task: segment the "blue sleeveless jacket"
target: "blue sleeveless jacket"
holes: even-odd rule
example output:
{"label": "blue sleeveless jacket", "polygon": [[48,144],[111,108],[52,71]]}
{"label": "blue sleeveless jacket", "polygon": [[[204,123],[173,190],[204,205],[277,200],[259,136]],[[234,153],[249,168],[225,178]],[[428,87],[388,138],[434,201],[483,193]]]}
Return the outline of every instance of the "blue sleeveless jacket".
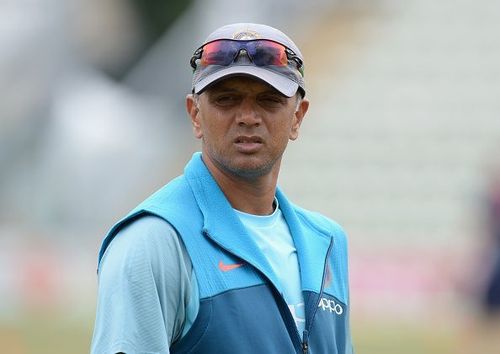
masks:
{"label": "blue sleeveless jacket", "polygon": [[190,257],[198,283],[200,302],[199,312],[194,323],[185,336],[171,346],[170,353],[231,354],[283,354],[298,353],[321,354],[347,354],[353,353],[349,325],[349,304],[347,262],[347,247],[345,234],[337,224],[317,213],[310,212],[293,205],[278,188],[276,194],[281,210],[288,225],[297,250],[306,317],[305,332],[299,334],[294,319],[283,297],[280,284],[267,261],[245,229],[226,198],[202,160],[200,153],[196,153],[186,167],[184,175],[176,178],[143,202],[126,217],[113,227],[103,242],[99,256],[100,260],[111,240],[124,225],[145,214],[154,214],[168,221],[178,232]]}

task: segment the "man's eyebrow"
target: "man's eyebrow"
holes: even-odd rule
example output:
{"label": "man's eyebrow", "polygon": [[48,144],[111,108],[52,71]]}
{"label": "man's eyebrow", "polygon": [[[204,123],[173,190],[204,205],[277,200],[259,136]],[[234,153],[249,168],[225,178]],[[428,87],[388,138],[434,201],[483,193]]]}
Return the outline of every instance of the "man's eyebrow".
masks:
{"label": "man's eyebrow", "polygon": [[[225,93],[242,93],[242,91],[237,88],[233,88],[227,86],[219,85],[213,87],[208,91],[209,95]],[[257,96],[273,95],[286,98],[288,97],[276,90],[271,88],[268,89],[257,93]]]}
{"label": "man's eyebrow", "polygon": [[216,86],[209,90],[208,92],[216,94],[219,93],[232,93],[239,92],[237,89],[223,86]]}
{"label": "man's eyebrow", "polygon": [[273,89],[269,89],[269,90],[264,91],[258,94],[259,96],[264,95],[270,95],[277,96],[285,98],[289,98],[282,93],[278,91]]}

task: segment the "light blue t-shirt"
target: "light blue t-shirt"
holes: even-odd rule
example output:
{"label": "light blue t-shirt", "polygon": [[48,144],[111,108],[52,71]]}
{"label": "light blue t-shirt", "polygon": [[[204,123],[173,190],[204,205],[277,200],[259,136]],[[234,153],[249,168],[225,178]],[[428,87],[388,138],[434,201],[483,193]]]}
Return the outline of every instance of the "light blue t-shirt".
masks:
{"label": "light blue t-shirt", "polygon": [[276,276],[281,282],[280,286],[283,290],[283,296],[295,320],[299,333],[303,333],[305,326],[305,314],[303,294],[301,290],[300,275],[297,253],[293,240],[286,222],[279,207],[276,207],[275,211],[270,215],[263,216],[250,214],[235,210],[236,213],[247,230],[254,239],[271,266]]}
{"label": "light blue t-shirt", "polygon": [[[124,352],[128,354],[149,352],[148,353],[168,354],[170,345],[187,333],[195,319],[199,309],[199,296],[196,278],[188,255],[182,242],[176,232],[168,222],[156,216],[146,216],[121,229],[108,247],[101,261],[99,275],[97,312],[91,350],[92,354]],[[258,216],[235,211],[268,260],[277,277],[281,281],[282,295],[287,303],[298,327],[299,333],[303,331],[305,325],[304,314],[304,302],[300,284],[300,275],[296,250],[286,222],[278,206],[274,213],[268,216]]]}

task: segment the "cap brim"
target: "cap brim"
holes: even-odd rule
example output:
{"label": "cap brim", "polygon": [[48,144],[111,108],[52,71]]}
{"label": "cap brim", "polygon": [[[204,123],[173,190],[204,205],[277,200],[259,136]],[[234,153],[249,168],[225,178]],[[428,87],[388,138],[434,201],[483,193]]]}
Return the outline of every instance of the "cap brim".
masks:
{"label": "cap brim", "polygon": [[194,85],[194,93],[200,93],[211,85],[221,80],[229,77],[242,75],[254,77],[267,83],[287,97],[293,97],[296,93],[299,87],[299,85],[283,75],[278,74],[263,67],[259,67],[252,65],[233,65],[219,70],[209,75]]}

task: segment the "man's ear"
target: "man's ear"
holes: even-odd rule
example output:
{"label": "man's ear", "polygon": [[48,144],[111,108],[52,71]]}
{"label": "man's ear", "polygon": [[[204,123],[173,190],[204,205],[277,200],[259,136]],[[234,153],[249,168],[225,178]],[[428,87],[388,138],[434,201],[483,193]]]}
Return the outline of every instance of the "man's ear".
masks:
{"label": "man's ear", "polygon": [[303,98],[299,103],[297,108],[294,114],[294,116],[290,133],[289,139],[291,140],[295,140],[298,138],[299,132],[300,127],[309,107],[309,102],[307,99]]}
{"label": "man's ear", "polygon": [[186,109],[191,121],[194,136],[199,139],[203,136],[201,127],[200,118],[200,114],[198,104],[198,98],[195,97],[194,94],[188,94],[186,97]]}

